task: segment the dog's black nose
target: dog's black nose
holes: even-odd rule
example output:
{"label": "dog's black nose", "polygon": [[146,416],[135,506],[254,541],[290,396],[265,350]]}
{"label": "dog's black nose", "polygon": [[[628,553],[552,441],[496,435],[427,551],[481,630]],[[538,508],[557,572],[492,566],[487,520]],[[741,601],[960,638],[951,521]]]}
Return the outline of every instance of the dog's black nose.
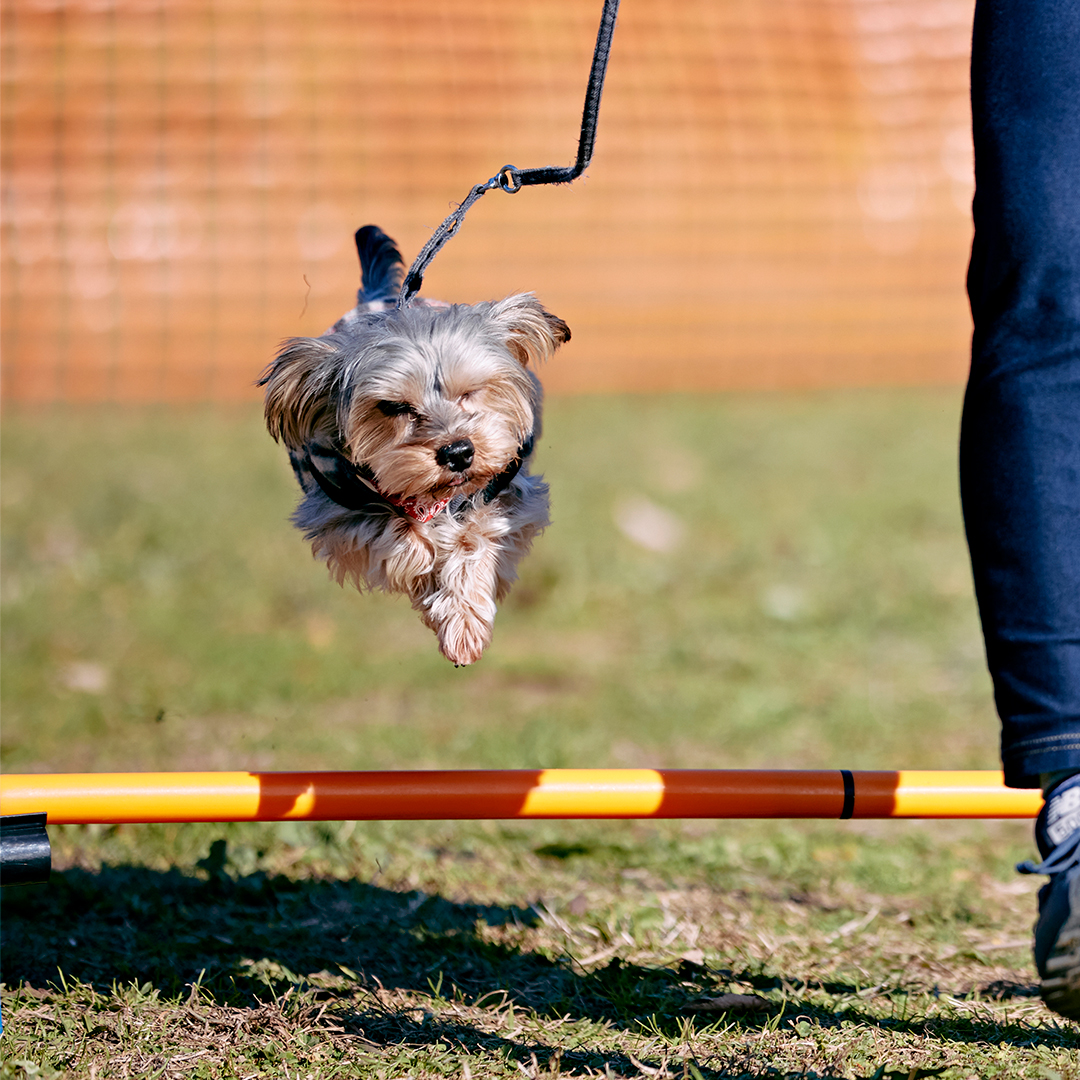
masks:
{"label": "dog's black nose", "polygon": [[474,445],[467,439],[461,439],[441,447],[435,452],[435,457],[438,464],[455,472],[464,472],[471,464],[474,457]]}

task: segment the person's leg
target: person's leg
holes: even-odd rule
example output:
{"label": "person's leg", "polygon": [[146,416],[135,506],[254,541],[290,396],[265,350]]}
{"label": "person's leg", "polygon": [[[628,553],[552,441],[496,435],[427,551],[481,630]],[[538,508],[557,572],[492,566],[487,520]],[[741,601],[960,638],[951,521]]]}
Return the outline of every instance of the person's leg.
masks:
{"label": "person's leg", "polygon": [[[960,471],[964,516],[989,664],[1002,728],[1002,757],[1007,784],[1020,787],[1057,786],[1058,808],[1040,818],[1039,842],[1044,855],[1060,844],[1050,841],[1048,821],[1080,827],[1080,800],[1074,814],[1071,775],[1080,772],[1080,6],[1073,0],[977,0],[973,40],[972,101],[976,164],[975,235],[967,283],[974,323],[971,370],[961,427]],[[1045,917],[1052,904],[1043,903],[1043,946],[1036,945],[1047,1003],[1069,1016],[1080,1013],[1080,856],[1051,863],[1063,921],[1047,947]],[[1048,991],[1048,983],[1059,979],[1048,967],[1067,954],[1073,956],[1075,987]],[[1075,893],[1076,925],[1071,931],[1070,890]]]}

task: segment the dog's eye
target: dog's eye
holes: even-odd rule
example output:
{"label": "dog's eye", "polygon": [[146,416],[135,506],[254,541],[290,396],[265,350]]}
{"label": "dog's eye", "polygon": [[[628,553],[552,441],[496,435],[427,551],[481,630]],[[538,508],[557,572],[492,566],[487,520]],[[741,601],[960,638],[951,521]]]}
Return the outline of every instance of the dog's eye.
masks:
{"label": "dog's eye", "polygon": [[418,415],[417,410],[410,404],[406,402],[382,400],[378,402],[376,408],[387,417],[406,415],[413,417]]}

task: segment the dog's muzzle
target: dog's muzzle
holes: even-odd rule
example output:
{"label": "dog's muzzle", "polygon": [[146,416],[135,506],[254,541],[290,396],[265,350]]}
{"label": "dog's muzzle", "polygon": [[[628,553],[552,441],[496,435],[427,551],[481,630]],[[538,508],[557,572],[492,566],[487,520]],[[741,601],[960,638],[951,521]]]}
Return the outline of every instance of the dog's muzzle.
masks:
{"label": "dog's muzzle", "polygon": [[[451,511],[456,517],[465,512],[475,499],[488,504],[509,487],[534,449],[534,436],[531,432],[518,449],[516,457],[476,495],[467,497],[454,496],[429,504],[416,497],[405,499],[386,495],[379,489],[374,475],[368,466],[354,464],[338,448],[324,445],[312,440],[305,443],[302,449],[290,449],[289,456],[296,477],[302,489],[309,495],[319,489],[336,504],[357,512],[368,512],[379,509],[397,512],[418,521],[428,521],[452,503]],[[457,440],[436,452],[464,446],[467,450],[458,450],[458,460],[469,459],[460,469],[448,464],[453,471],[464,471],[473,460],[474,448],[469,440]]]}

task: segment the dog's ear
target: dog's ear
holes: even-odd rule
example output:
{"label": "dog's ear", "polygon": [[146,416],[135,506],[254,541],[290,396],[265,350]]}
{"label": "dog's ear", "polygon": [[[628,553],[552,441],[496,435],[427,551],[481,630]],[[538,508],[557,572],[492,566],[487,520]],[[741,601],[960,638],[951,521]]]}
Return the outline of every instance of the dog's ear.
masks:
{"label": "dog's ear", "polygon": [[571,333],[567,324],[544,308],[532,293],[522,293],[491,304],[490,317],[505,335],[505,343],[513,355],[525,366],[531,364],[535,366],[551,357],[559,346],[570,339]]}
{"label": "dog's ear", "polygon": [[286,341],[275,359],[267,368],[257,385],[266,387],[264,412],[267,429],[276,441],[280,440],[292,448],[300,448],[312,436],[331,408],[331,396],[336,366],[328,361],[336,351],[334,344],[323,339],[295,338]]}

